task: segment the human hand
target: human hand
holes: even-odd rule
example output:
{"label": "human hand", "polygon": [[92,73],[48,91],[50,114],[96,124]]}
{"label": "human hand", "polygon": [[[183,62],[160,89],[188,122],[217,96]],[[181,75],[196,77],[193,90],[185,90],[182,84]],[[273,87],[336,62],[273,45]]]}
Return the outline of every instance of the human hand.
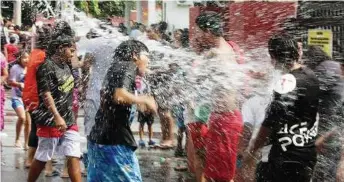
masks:
{"label": "human hand", "polygon": [[324,136],[320,136],[316,141],[315,144],[317,152],[320,154],[324,152],[324,145],[325,137]]}
{"label": "human hand", "polygon": [[157,113],[157,104],[154,98],[150,96],[146,96],[148,97],[144,99],[146,100],[144,101],[147,111],[151,112],[155,114]]}
{"label": "human hand", "polygon": [[63,132],[66,131],[67,127],[65,120],[60,116],[58,116],[54,118],[55,122],[55,125],[57,129]]}
{"label": "human hand", "polygon": [[24,83],[19,83],[19,88],[22,89],[24,88]]}

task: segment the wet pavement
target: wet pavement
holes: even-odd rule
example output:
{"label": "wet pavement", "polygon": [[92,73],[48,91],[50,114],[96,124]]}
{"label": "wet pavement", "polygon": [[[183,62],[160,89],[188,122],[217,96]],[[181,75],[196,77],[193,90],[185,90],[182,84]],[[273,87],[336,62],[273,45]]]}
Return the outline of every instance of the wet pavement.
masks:
{"label": "wet pavement", "polygon": [[[178,172],[174,170],[174,167],[180,164],[186,165],[186,158],[174,158],[174,150],[165,150],[142,148],[137,150],[137,155],[139,160],[142,177],[144,182],[188,182],[195,181],[193,177],[187,172]],[[12,113],[8,113],[5,117],[5,128],[3,132],[9,136],[1,138],[1,177],[0,181],[9,182],[23,182],[27,180],[28,170],[24,166],[27,154],[27,152],[22,149],[14,148],[15,134],[15,125],[16,117],[9,108],[10,104],[8,103],[9,99],[6,100],[6,111]],[[64,182],[71,181],[68,179],[63,179],[59,176],[55,177],[45,177],[43,171],[37,182]],[[82,138],[81,140],[82,152],[86,150],[86,138],[84,137],[83,120],[82,116],[78,118],[78,124]],[[58,171],[62,171],[64,159],[62,158],[57,158],[57,162],[54,166]],[[157,132],[160,127],[161,126],[157,123],[155,127]],[[24,140],[22,131],[21,138],[22,144]],[[133,129],[139,127],[134,124]],[[83,181],[88,181],[84,176]],[[81,161],[82,169],[85,169],[82,163]],[[138,139],[137,134],[134,138]],[[153,140],[158,141],[157,137]],[[144,140],[148,141],[148,138]]]}

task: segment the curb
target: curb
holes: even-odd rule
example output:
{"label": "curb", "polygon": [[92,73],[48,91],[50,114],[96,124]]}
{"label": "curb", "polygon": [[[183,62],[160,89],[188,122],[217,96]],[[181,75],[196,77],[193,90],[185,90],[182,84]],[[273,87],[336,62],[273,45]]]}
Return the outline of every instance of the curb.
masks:
{"label": "curb", "polygon": [[[14,112],[16,111],[10,110],[5,110],[4,114],[5,112],[5,117],[8,116],[16,116],[18,115]],[[79,117],[84,117],[84,114],[80,114],[80,115],[77,116]]]}

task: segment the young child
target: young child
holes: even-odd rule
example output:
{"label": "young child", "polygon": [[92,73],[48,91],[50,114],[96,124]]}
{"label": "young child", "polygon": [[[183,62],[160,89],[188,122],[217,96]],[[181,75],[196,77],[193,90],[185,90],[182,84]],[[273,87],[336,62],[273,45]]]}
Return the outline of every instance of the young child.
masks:
{"label": "young child", "polygon": [[[145,147],[145,143],[143,140],[144,130],[144,126],[147,122],[149,137],[148,145],[150,146],[154,146],[155,144],[156,143],[152,140],[153,134],[153,132],[152,125],[154,121],[154,117],[152,113],[146,113],[139,111],[138,112],[138,122],[140,123],[139,130],[139,134],[140,138],[139,142],[139,146],[144,147]],[[138,72],[136,77],[135,80],[136,90],[137,94],[141,95],[144,94],[148,94],[150,93],[150,89],[149,85],[145,79],[144,77],[144,73],[143,73],[138,70],[137,72]]]}
{"label": "young child", "polygon": [[23,124],[25,124],[24,136],[25,140],[25,146],[24,144],[25,149],[28,149],[28,140],[31,127],[31,123],[29,115],[24,106],[24,104],[22,98],[22,93],[24,86],[24,80],[26,73],[26,67],[29,59],[29,55],[27,52],[23,51],[17,55],[17,64],[16,64],[10,69],[10,73],[9,82],[12,87],[12,94],[11,92],[12,100],[12,107],[15,111],[18,117],[18,120],[16,126],[16,130],[15,147],[22,148],[22,145],[19,139]]}
{"label": "young child", "polygon": [[185,131],[186,133],[185,118],[184,116],[185,112],[185,107],[181,104],[179,105],[174,106],[173,111],[174,112],[172,112],[178,127],[177,147],[175,151],[175,157],[182,157],[186,155],[184,151],[182,146],[182,142],[184,135]]}
{"label": "young child", "polygon": [[237,158],[237,152],[240,135],[241,136],[243,128],[243,122],[242,118],[241,113],[236,103],[236,96],[235,91],[221,86],[214,89],[214,98],[212,108],[212,112],[209,119],[209,129],[206,137],[207,139],[205,147],[205,157],[206,155],[203,177],[206,181],[228,181],[226,182],[233,181],[235,174]]}

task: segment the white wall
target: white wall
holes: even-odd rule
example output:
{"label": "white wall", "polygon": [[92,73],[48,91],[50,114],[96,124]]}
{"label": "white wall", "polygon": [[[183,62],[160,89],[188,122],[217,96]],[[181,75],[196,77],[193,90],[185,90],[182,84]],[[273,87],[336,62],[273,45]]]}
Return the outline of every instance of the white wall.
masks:
{"label": "white wall", "polygon": [[178,29],[189,28],[189,10],[190,6],[182,6],[178,5],[176,0],[170,0],[166,1],[163,2],[166,2],[166,7],[165,11],[166,15],[165,20],[168,24],[169,25],[168,29],[169,31],[173,31],[174,29]]}

